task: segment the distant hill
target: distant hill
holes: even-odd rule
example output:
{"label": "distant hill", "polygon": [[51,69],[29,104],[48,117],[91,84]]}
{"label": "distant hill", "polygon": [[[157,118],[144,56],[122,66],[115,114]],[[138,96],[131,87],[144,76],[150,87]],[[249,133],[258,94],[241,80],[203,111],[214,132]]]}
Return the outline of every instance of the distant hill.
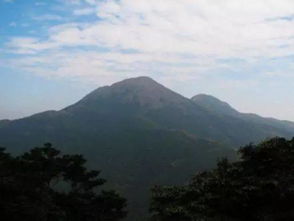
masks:
{"label": "distant hill", "polygon": [[294,123],[262,118],[255,115],[242,114],[232,108],[227,104],[213,97],[205,95],[199,95],[191,99],[186,98],[176,93],[147,77],[139,77],[122,81],[109,86],[99,88],[86,96],[77,103],[58,111],[49,111],[18,120],[0,122],[0,146],[6,146],[15,153],[22,152],[45,142],[51,142],[66,153],[82,153],[89,161],[89,166],[102,170],[102,175],[109,180],[109,186],[114,187],[122,192],[129,200],[131,212],[129,220],[142,220],[147,210],[148,190],[151,185],[158,184],[173,184],[182,183],[198,170],[206,169],[214,166],[217,158],[224,156],[235,157],[234,148],[252,141],[259,141],[267,137],[278,136],[291,137],[294,133]]}
{"label": "distant hill", "polygon": [[227,103],[216,98],[210,95],[203,94],[199,94],[191,98],[191,100],[195,102],[195,103],[209,111],[213,112],[213,113],[222,115],[235,116],[239,114],[239,112],[233,108]]}
{"label": "distant hill", "polygon": [[[209,112],[222,118],[225,119],[226,122],[231,124],[230,128],[235,130],[234,138],[240,135],[240,130],[248,130],[247,132],[243,133],[243,135],[253,142],[257,142],[261,140],[261,137],[266,138],[277,136],[284,136],[289,138],[293,137],[294,123],[289,121],[283,121],[272,118],[266,118],[250,113],[241,113],[234,109],[229,104],[214,97],[209,95],[201,94],[193,97],[190,99],[200,106],[204,108]],[[240,139],[234,140],[238,143],[240,140],[242,145],[243,144],[240,136]],[[251,128],[249,131],[247,128]]]}

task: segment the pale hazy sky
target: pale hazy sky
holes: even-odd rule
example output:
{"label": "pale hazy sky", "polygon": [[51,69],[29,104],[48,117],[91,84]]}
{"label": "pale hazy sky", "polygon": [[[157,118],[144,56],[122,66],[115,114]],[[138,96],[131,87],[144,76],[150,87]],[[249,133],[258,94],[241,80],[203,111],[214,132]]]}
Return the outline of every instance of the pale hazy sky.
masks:
{"label": "pale hazy sky", "polygon": [[151,77],[168,87],[188,97],[201,93],[210,94],[228,102],[234,107],[243,112],[254,112],[264,116],[270,116],[282,119],[294,120],[294,0],[0,0],[0,119],[7,118],[13,119],[49,109],[59,109],[76,101],[97,87],[127,78],[144,75]]}

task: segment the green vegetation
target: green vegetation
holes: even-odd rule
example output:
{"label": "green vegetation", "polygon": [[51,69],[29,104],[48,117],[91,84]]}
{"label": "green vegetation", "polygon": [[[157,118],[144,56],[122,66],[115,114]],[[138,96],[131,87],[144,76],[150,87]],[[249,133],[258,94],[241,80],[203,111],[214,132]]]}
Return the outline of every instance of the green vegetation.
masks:
{"label": "green vegetation", "polygon": [[287,221],[294,220],[294,139],[288,140],[281,138],[275,138],[256,145],[248,145],[240,149],[240,160],[232,163],[225,159],[219,161],[217,168],[209,171],[199,173],[193,178],[189,184],[182,186],[157,186],[152,189],[152,196],[151,209],[153,216],[153,220],[160,221],[209,221],[213,220],[226,221]]}
{"label": "green vegetation", "polygon": [[86,160],[80,155],[61,155],[59,151],[55,149],[50,144],[46,144],[40,148],[35,148],[30,151],[25,153],[20,156],[14,157],[9,154],[1,147],[0,152],[0,219],[4,221],[80,221],[118,221],[126,216],[125,205],[126,207],[126,200],[113,191],[98,191],[96,188],[105,183],[104,179],[99,178],[99,171],[91,170],[87,170],[85,166]]}

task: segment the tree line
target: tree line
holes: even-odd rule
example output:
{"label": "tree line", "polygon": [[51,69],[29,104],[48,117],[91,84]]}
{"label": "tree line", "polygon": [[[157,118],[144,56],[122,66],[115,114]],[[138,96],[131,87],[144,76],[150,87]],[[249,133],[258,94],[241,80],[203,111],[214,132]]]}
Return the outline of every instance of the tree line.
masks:
{"label": "tree line", "polygon": [[294,139],[288,140],[281,138],[274,138],[256,145],[250,144],[244,147],[239,150],[240,160],[233,162],[223,159],[219,161],[216,168],[208,171],[201,172],[195,175],[187,185],[179,186],[157,186],[152,189],[151,211],[153,215],[153,220],[160,221],[267,221],[294,221]]}
{"label": "tree line", "polygon": [[19,221],[114,221],[119,220],[125,217],[127,213],[125,209],[127,201],[114,191],[99,191],[98,187],[104,184],[105,180],[99,177],[99,171],[93,170],[88,170],[85,165],[86,161],[82,155],[62,155],[57,149],[53,148],[51,144],[47,143],[42,147],[35,148],[19,156],[14,157],[9,154],[2,147],[0,150],[0,220]]}
{"label": "tree line", "polygon": [[[151,189],[152,195],[150,205],[150,220],[156,221],[294,221],[294,139],[288,140],[281,138],[273,138],[256,145],[251,143],[239,149],[239,160],[230,163],[227,159],[219,160],[215,169],[199,172],[187,184],[180,186],[156,186]],[[0,219],[14,221],[104,221],[114,221],[121,220],[127,217],[127,200],[112,190],[102,190],[101,187],[106,181],[99,176],[101,172],[94,170],[90,170],[85,166],[86,161],[82,155],[71,155],[63,154],[48,143],[41,147],[37,147],[19,156],[13,156],[6,152],[4,148],[0,148]]]}

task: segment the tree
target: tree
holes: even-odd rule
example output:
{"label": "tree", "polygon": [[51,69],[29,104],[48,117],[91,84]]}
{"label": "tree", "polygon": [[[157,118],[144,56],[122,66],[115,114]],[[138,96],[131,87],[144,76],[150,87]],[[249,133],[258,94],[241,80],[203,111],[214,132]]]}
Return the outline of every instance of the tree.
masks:
{"label": "tree", "polygon": [[219,161],[216,169],[199,173],[195,175],[188,185],[180,186],[170,186],[172,187],[158,186],[153,188],[152,193],[151,210],[154,220],[161,221],[167,220],[188,221],[200,220],[203,221],[213,220],[228,221],[232,220],[237,221],[287,221],[294,220],[294,139],[288,140],[281,138],[274,138],[256,145],[250,144],[240,149],[240,160],[232,163],[225,159]]}
{"label": "tree", "polygon": [[51,144],[47,143],[42,147],[38,147],[20,156],[14,157],[5,152],[4,148],[0,148],[0,219],[12,221],[26,220],[35,221],[103,221],[114,221],[122,219],[126,216],[126,200],[113,191],[98,191],[97,187],[101,186],[105,183],[104,179],[99,178],[99,171],[93,170],[88,170],[85,165],[86,161],[82,155],[62,155],[57,149],[53,148]]}

